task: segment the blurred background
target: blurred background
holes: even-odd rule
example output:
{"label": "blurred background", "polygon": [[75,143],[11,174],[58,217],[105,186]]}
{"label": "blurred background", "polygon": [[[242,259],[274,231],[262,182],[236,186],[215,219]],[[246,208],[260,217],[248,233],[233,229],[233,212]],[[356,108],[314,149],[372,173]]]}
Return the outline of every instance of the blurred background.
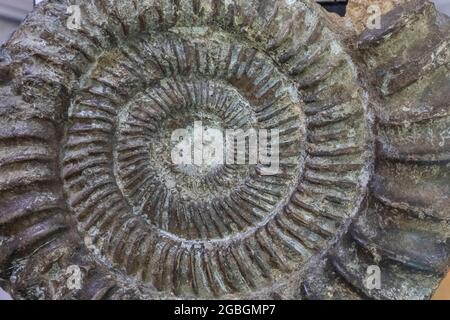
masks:
{"label": "blurred background", "polygon": [[[0,0],[0,45],[6,41],[15,29],[33,8],[33,6],[44,0]],[[340,14],[346,11],[345,10],[346,0],[319,0],[324,7],[329,10]],[[447,277],[438,291],[435,296],[436,299],[450,299],[450,277]],[[440,10],[450,16],[450,0],[432,0]],[[0,287],[0,300],[11,299]]]}
{"label": "blurred background", "polygon": [[33,0],[0,0],[0,43],[3,43],[8,38],[11,33],[20,23],[26,15],[26,14],[32,10],[34,4]]}

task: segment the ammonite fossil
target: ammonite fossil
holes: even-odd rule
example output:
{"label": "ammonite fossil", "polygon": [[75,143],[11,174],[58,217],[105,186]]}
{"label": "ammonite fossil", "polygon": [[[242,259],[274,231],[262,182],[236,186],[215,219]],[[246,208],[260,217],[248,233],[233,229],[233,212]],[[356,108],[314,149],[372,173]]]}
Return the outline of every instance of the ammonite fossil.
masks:
{"label": "ammonite fossil", "polygon": [[[428,1],[410,1],[383,15],[381,28],[353,34],[340,32],[342,25],[310,0],[84,0],[46,1],[30,14],[0,52],[0,284],[16,298],[79,299],[240,298],[320,299],[421,299],[430,298],[449,266],[450,55],[450,19],[438,13]],[[176,165],[171,160],[171,133],[178,128],[191,128],[197,122],[223,130],[278,130],[279,171],[265,175],[265,164]],[[373,265],[383,274],[380,288],[366,285],[366,272]],[[79,8],[81,26],[68,28],[68,8]],[[80,286],[70,286],[71,269],[81,271]]]}

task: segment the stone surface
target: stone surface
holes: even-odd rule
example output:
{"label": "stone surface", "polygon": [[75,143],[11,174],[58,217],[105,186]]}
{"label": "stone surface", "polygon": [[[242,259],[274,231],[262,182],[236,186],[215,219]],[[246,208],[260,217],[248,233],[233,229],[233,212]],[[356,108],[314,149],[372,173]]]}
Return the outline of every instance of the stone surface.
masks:
{"label": "stone surface", "polygon": [[[449,265],[449,104],[450,22],[426,1],[411,1],[383,15],[382,29],[342,35],[340,25],[312,1],[274,1],[254,0],[226,1],[48,1],[37,7],[0,51],[0,284],[17,299],[92,299],[229,298],[336,299],[340,298],[429,299]],[[217,128],[280,129],[280,174],[264,175],[262,165],[220,165],[212,167],[179,167],[170,162],[170,135],[173,129],[189,127],[196,120]],[[364,282],[368,266],[379,265],[383,281],[380,289],[368,289]],[[81,29],[67,29],[67,7],[78,4],[81,10]]]}

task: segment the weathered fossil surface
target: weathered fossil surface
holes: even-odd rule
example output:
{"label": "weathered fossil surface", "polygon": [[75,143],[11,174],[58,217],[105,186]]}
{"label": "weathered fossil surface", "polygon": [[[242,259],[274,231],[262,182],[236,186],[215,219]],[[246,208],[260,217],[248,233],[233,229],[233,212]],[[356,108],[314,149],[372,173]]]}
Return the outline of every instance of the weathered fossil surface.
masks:
{"label": "weathered fossil surface", "polygon": [[[450,21],[425,0],[415,0],[399,6],[382,16],[382,30],[366,30],[357,36],[338,33],[340,25],[312,1],[220,0],[135,1],[131,0],[48,1],[36,8],[0,51],[0,284],[16,298],[81,299],[242,298],[323,299],[428,299],[449,267],[450,149]],[[226,165],[200,170],[183,170],[169,163],[168,135],[173,128],[185,127],[197,119],[225,128],[280,128],[281,174],[273,176],[262,175],[260,165],[237,166]],[[368,289],[364,284],[367,266],[378,265],[382,273],[382,289]],[[81,7],[81,30],[66,28],[67,7],[76,4]],[[73,265],[83,270],[81,290],[67,285]]]}

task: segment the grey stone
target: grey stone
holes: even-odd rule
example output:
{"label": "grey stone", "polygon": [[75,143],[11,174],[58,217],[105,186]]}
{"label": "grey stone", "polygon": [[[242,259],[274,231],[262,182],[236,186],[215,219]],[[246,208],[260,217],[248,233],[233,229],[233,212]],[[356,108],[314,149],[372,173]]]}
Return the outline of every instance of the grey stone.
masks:
{"label": "grey stone", "polygon": [[[0,51],[0,284],[16,299],[161,299],[165,298],[364,299],[428,299],[449,267],[449,110],[450,22],[427,1],[412,1],[398,6],[383,16],[382,30],[338,32],[343,26],[312,1],[221,0],[105,1],[47,1],[32,12]],[[280,129],[280,175],[261,175],[261,165],[221,165],[211,168],[179,167],[170,163],[170,132],[199,121],[222,128]],[[81,11],[81,28],[73,30],[66,27],[68,6],[77,4]],[[379,290],[367,286],[367,269],[378,265],[382,276]]]}

